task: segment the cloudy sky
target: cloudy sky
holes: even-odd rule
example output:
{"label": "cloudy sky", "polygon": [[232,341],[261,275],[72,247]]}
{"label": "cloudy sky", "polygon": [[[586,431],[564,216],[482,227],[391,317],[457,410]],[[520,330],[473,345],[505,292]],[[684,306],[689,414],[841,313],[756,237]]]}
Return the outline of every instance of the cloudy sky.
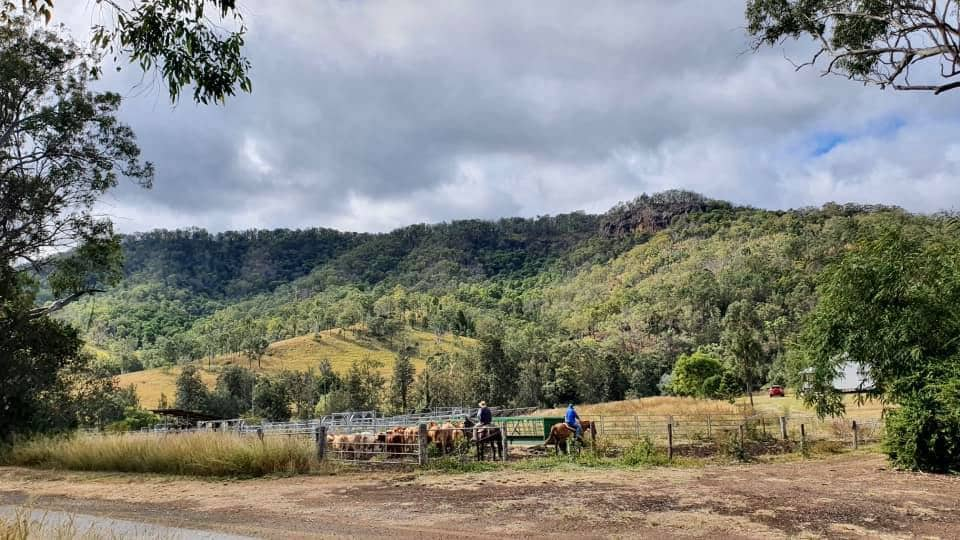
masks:
{"label": "cloudy sky", "polygon": [[669,0],[488,2],[479,0],[283,0],[267,2],[248,0],[241,3],[249,29],[247,53],[253,64],[254,93],[229,100],[225,106],[198,106],[187,100],[172,108],[164,92],[131,68],[105,81],[127,96],[122,115],[137,133],[146,157],[157,165],[156,186],[147,192],[125,184],[103,204],[122,232],[198,225],[212,230],[322,226],[361,231],[382,231],[412,223],[478,217],[531,216],[581,210],[598,212],[645,192],[684,187],[717,198],[768,208],[787,208],[847,201],[895,204],[920,212],[960,208],[960,91],[938,96],[883,91],[807,70],[796,73],[787,58],[800,62],[810,54],[809,42],[752,54],[743,27],[743,0]]}

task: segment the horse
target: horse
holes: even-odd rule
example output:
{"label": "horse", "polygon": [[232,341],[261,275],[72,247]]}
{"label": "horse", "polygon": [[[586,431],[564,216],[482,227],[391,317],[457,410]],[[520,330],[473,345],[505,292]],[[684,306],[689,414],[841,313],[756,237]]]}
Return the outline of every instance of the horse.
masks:
{"label": "horse", "polygon": [[489,443],[491,450],[493,460],[502,460],[504,451],[502,437],[502,431],[500,427],[492,425],[478,426],[468,419],[465,418],[463,432],[466,433],[472,428],[474,433],[472,439],[476,445],[477,453],[477,460],[482,462],[485,458],[485,448]]}
{"label": "horse", "polygon": [[[556,452],[559,456],[559,452],[567,453],[566,444],[567,439],[571,436],[575,434],[575,430],[569,426],[563,421],[551,427],[549,436],[543,444],[545,447],[551,444],[555,445]],[[596,441],[596,425],[593,421],[585,420],[580,421],[584,433],[590,432],[592,444]]]}

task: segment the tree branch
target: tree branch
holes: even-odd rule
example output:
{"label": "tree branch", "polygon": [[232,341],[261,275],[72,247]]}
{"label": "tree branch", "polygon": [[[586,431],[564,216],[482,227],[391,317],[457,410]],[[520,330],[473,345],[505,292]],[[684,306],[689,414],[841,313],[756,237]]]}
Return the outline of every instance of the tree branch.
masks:
{"label": "tree branch", "polygon": [[84,296],[90,294],[105,292],[103,289],[92,288],[79,291],[72,294],[64,298],[55,301],[47,306],[30,310],[27,314],[27,319],[37,319],[51,314],[62,309]]}

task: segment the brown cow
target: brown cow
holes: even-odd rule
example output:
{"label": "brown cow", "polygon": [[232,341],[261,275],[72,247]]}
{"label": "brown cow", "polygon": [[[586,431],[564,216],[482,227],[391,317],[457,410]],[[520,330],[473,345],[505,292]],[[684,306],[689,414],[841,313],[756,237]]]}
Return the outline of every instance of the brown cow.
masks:
{"label": "brown cow", "polygon": [[385,451],[392,457],[408,452],[407,451],[404,445],[405,439],[404,434],[404,430],[401,428],[389,431],[385,435]]}
{"label": "brown cow", "polygon": [[450,422],[445,422],[440,428],[437,435],[437,440],[435,443],[444,453],[453,451],[456,445],[456,438],[459,434],[462,440],[463,432]]}
{"label": "brown cow", "polygon": [[404,444],[411,445],[416,445],[418,442],[419,433],[419,429],[415,426],[411,426],[404,429]]}
{"label": "brown cow", "polygon": [[342,459],[352,457],[350,455],[353,451],[353,436],[351,435],[338,434],[333,436],[333,440],[331,446],[337,457]]}

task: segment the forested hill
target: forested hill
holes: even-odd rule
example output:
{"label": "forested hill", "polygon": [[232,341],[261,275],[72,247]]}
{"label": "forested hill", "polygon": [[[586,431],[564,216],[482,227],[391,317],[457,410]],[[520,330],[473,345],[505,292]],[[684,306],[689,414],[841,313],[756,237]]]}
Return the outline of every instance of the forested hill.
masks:
{"label": "forested hill", "polygon": [[816,299],[816,277],[821,268],[842,253],[851,242],[886,222],[920,225],[934,218],[910,215],[896,208],[849,205],[776,212],[742,207],[680,190],[642,196],[600,215],[574,213],[530,219],[470,220],[431,225],[413,225],[383,234],[347,233],[328,229],[251,231],[211,234],[198,229],[144,233],[124,237],[125,279],[113,291],[72,305],[63,316],[81,329],[108,369],[126,371],[193,361],[212,355],[244,351],[256,342],[271,342],[337,327],[387,340],[407,327],[479,338],[483,354],[496,356],[507,383],[501,401],[543,401],[576,392],[592,399],[656,393],[659,380],[680,354],[719,342],[732,311],[755,320],[762,352],[761,378],[776,377],[789,340]]}

